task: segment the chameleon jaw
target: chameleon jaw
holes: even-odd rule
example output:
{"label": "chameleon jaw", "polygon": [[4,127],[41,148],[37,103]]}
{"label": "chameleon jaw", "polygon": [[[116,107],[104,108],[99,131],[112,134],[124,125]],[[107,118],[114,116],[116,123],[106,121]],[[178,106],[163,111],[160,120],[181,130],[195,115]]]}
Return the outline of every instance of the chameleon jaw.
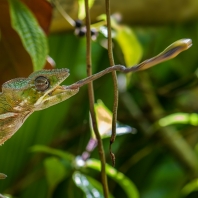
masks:
{"label": "chameleon jaw", "polygon": [[57,104],[66,100],[71,97],[77,93],[78,93],[79,89],[79,88],[74,89],[68,88],[66,87],[68,86],[61,86],[59,85],[56,87],[43,98],[42,99],[39,104],[36,104],[34,110],[36,111],[48,108],[49,107]]}
{"label": "chameleon jaw", "polygon": [[68,87],[64,85],[62,86],[58,85],[56,88],[49,93],[47,94],[50,96],[56,96],[63,93],[67,92],[71,91],[70,92],[74,91],[75,93],[76,90],[80,90],[79,89],[75,89],[67,88]]}

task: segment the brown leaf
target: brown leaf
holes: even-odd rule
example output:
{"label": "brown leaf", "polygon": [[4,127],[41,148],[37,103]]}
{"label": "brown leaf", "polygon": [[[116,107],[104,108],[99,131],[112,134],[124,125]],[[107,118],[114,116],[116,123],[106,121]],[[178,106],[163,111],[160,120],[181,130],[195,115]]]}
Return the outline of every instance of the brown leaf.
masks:
{"label": "brown leaf", "polygon": [[[9,5],[7,0],[1,0],[0,3],[0,40],[0,85],[9,80],[18,77],[27,77],[31,72],[32,74],[33,68],[32,61],[28,53],[25,49],[22,43],[20,38],[16,32],[11,26],[10,16],[9,11]],[[52,9],[49,3],[44,0],[31,0],[29,1],[25,0],[21,0],[26,3],[35,14],[40,24],[44,30],[47,35],[51,19],[51,15]],[[36,5],[33,5],[33,1],[34,3]]]}
{"label": "brown leaf", "polygon": [[34,14],[38,21],[40,25],[44,31],[48,36],[49,33],[49,29],[52,18],[52,6],[48,1],[44,0],[20,0],[25,3]]}
{"label": "brown leaf", "polygon": [[0,3],[0,27],[1,31],[0,46],[0,76],[1,76],[0,80],[0,84],[1,84],[10,79],[18,77],[25,77],[29,75],[33,70],[31,58],[25,49],[17,33],[12,29],[11,24],[9,10],[9,6],[7,0],[1,0]]}

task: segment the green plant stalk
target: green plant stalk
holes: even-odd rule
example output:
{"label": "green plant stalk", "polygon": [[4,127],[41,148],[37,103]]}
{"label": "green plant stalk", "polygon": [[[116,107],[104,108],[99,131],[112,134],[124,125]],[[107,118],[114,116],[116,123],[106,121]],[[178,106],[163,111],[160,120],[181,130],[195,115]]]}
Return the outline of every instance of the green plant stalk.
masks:
{"label": "green plant stalk", "polygon": [[[104,197],[107,198],[108,198],[108,188],[106,172],[106,163],[104,151],[101,137],[98,129],[96,115],[94,109],[94,99],[93,82],[90,82],[88,85],[88,92],[89,98],[90,112],[92,120],[93,129],[96,137],[97,138],[99,155],[100,155],[101,165],[101,172],[102,182]],[[85,0],[85,4],[86,20],[86,30],[87,28],[86,37],[86,49],[87,55],[86,53],[87,71],[87,75],[90,76],[92,75],[92,70],[91,51],[91,36],[90,23],[89,4],[89,0]]]}
{"label": "green plant stalk", "polygon": [[[115,163],[115,157],[111,150],[111,146],[115,140],[116,136],[116,126],[117,118],[118,100],[118,85],[116,71],[113,71],[112,73],[114,89],[114,98],[113,109],[112,128],[112,132],[110,140],[110,148],[109,148],[112,161],[114,167]],[[114,60],[112,46],[111,28],[111,21],[110,14],[111,16],[110,5],[110,0],[105,0],[106,6],[106,16],[107,20],[108,38],[108,54],[110,65],[110,66],[114,66]]]}

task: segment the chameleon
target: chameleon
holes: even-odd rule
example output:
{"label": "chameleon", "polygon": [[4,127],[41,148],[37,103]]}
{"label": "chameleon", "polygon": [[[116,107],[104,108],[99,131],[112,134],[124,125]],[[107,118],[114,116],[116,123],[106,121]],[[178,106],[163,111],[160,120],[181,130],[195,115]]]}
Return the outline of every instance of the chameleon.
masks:
{"label": "chameleon", "polygon": [[2,85],[2,91],[0,94],[0,146],[13,135],[22,125],[27,118],[35,111],[43,110],[51,106],[61,102],[67,99],[76,94],[79,90],[79,88],[74,89],[70,89],[65,86],[59,86],[69,75],[69,70],[65,68],[62,69],[44,70],[37,71],[30,74],[28,78],[18,78],[10,80],[6,82]]}
{"label": "chameleon", "polygon": [[26,78],[17,78],[10,80],[6,82],[2,85],[2,92],[0,92],[0,146],[13,135],[22,125],[25,121],[33,112],[45,109],[66,100],[67,99],[78,93],[80,87],[95,80],[100,77],[114,70],[120,71],[125,73],[130,72],[135,72],[146,69],[162,62],[170,59],[175,57],[181,52],[188,49],[192,44],[191,39],[182,39],[175,42],[168,47],[162,52],[156,56],[150,59],[148,59],[137,65],[127,68],[121,65],[116,65],[108,68],[98,73],[81,80],[73,84],[68,86],[64,85],[60,86],[60,85],[69,75],[69,69],[65,68],[60,69],[44,70],[36,71],[31,74]]}

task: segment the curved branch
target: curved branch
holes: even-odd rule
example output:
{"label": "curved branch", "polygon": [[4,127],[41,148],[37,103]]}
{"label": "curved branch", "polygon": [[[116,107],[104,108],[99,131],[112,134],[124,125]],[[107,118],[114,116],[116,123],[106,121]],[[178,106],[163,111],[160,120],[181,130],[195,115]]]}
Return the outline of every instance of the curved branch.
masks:
{"label": "curved branch", "polygon": [[154,57],[153,57],[142,62],[134,66],[127,68],[125,66],[121,65],[115,65],[111,67],[109,67],[105,69],[100,72],[90,76],[75,83],[71,85],[67,86],[64,87],[67,89],[74,89],[79,88],[109,73],[113,71],[119,71],[123,73],[136,72],[147,69],[158,64],[171,59],[175,57],[180,53],[186,50],[192,46],[192,40],[190,39],[182,39],[173,43],[169,46],[162,52]]}

